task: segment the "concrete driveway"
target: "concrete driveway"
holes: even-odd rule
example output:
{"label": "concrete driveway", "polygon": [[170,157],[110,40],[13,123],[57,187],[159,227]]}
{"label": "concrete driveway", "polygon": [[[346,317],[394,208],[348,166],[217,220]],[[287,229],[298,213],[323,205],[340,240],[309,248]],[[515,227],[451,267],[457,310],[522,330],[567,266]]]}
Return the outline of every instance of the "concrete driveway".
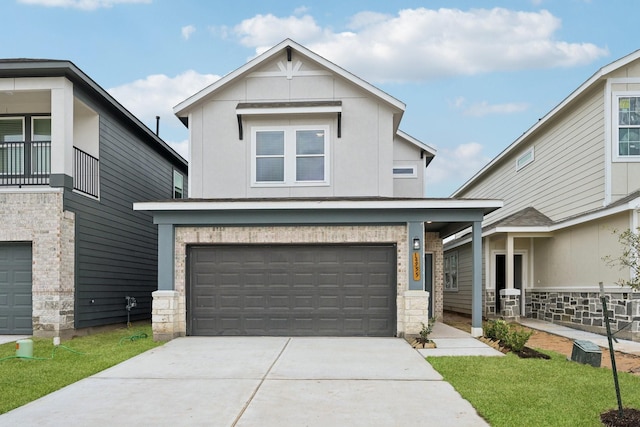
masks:
{"label": "concrete driveway", "polygon": [[185,337],[176,339],[89,378],[83,380],[1,416],[0,425],[81,426],[270,426],[407,426],[412,425],[457,426],[487,426],[470,405],[403,339],[386,338]]}

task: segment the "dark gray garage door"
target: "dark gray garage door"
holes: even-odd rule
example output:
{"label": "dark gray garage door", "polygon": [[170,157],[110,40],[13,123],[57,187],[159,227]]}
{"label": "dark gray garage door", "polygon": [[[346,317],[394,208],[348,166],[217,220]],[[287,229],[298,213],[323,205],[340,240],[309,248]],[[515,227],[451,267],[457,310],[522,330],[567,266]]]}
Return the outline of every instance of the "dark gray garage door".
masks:
{"label": "dark gray garage door", "polygon": [[32,253],[30,244],[8,244],[0,243],[0,334],[32,334]]}
{"label": "dark gray garage door", "polygon": [[285,336],[393,336],[396,331],[396,247],[391,245],[317,245],[313,246],[301,245],[219,245],[189,247],[189,273],[187,317],[189,335],[262,335]]}

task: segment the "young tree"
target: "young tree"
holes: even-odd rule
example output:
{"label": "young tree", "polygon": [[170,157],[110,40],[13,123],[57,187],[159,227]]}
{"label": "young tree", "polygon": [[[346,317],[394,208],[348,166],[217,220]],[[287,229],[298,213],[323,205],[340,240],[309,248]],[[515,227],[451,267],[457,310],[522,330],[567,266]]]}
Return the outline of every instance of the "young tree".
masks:
{"label": "young tree", "polygon": [[640,226],[635,231],[630,229],[624,231],[614,230],[613,233],[618,236],[618,240],[622,247],[622,252],[620,256],[614,257],[607,255],[603,259],[610,268],[618,267],[618,270],[629,269],[630,273],[629,279],[619,279],[616,283],[622,286],[628,286],[635,290],[640,290]]}

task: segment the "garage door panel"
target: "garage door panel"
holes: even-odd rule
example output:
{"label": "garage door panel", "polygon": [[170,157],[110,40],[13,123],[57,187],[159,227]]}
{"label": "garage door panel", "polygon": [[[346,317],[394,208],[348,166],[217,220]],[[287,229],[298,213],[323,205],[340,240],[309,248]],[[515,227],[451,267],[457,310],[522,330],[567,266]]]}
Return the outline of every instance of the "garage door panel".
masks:
{"label": "garage door panel", "polygon": [[[218,245],[189,247],[188,330],[189,335],[269,335],[302,336],[322,335],[331,336],[391,336],[395,334],[396,296],[395,286],[396,250],[393,245],[318,245],[312,246],[290,245]],[[208,304],[201,304],[198,299],[206,295]],[[381,260],[370,265],[370,259]]]}
{"label": "garage door panel", "polygon": [[18,243],[2,243],[0,247],[0,334],[32,334],[32,253],[30,244]]}

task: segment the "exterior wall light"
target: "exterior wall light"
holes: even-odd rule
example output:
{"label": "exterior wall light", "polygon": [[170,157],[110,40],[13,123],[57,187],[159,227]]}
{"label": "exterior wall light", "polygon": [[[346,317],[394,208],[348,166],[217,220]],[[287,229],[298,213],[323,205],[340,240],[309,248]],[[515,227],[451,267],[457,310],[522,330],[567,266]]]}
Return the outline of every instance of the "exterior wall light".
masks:
{"label": "exterior wall light", "polygon": [[420,238],[418,237],[414,237],[413,242],[413,250],[420,250],[421,245],[420,242]]}

